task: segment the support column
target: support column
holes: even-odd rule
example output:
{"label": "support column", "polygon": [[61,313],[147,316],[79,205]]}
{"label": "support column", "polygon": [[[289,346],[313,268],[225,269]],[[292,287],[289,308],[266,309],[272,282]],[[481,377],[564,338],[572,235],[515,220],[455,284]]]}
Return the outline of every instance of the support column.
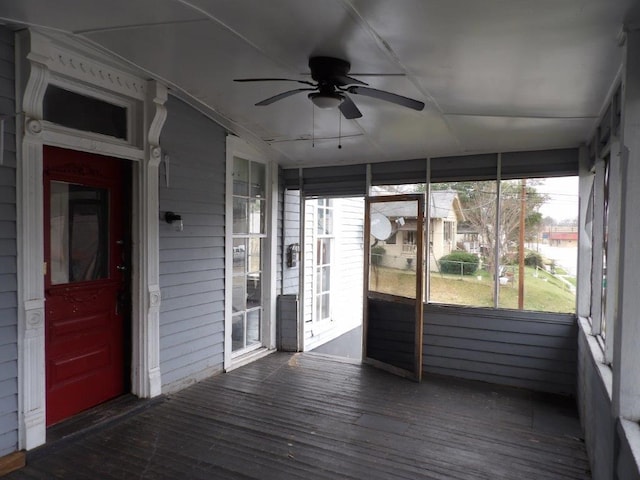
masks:
{"label": "support column", "polygon": [[638,255],[638,240],[640,236],[640,216],[637,209],[640,204],[640,31],[627,32],[626,53],[626,67],[623,79],[622,129],[621,196],[622,201],[621,210],[619,287],[617,323],[614,336],[613,381],[613,416],[636,421],[640,420],[640,350],[638,346],[640,340],[640,297],[638,290],[640,283],[640,255]]}
{"label": "support column", "polygon": [[137,367],[134,371],[133,392],[140,397],[147,398],[161,394],[161,383],[159,349],[159,311],[161,300],[159,281],[159,168],[162,155],[159,143],[160,133],[166,119],[167,112],[164,105],[167,99],[167,88],[155,81],[149,81],[147,85],[147,98],[145,102],[145,157],[139,168],[138,179],[138,188],[139,224],[137,257],[139,274],[137,284],[140,302],[134,323],[134,362]]}

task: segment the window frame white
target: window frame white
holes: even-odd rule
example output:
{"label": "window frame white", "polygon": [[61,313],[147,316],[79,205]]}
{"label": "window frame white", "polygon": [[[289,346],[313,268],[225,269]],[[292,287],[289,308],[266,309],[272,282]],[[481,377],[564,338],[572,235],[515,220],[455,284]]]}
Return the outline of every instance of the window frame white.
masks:
{"label": "window frame white", "polygon": [[[331,323],[333,321],[331,293],[334,268],[336,240],[335,223],[335,210],[332,204],[332,199],[328,198],[317,198],[314,203],[314,217],[316,221],[314,230],[313,251],[313,263],[312,290],[313,294],[311,322],[312,328]],[[328,240],[329,244],[329,263],[318,263],[318,245],[320,240]],[[318,318],[317,313],[319,309],[318,302],[324,296],[329,296],[329,312],[327,317]],[[323,268],[329,266],[329,289],[325,291],[322,287],[322,281],[318,281],[318,274],[320,270],[322,278],[324,278]],[[318,224],[321,209],[324,211],[323,220],[323,227],[324,233],[319,232]],[[331,213],[330,219],[331,223],[330,228],[328,228],[327,219],[327,212]]]}
{"label": "window frame white", "polygon": [[[225,245],[225,315],[223,368],[227,371],[242,365],[272,351],[275,347],[276,284],[275,279],[277,268],[276,254],[277,250],[277,184],[278,180],[277,165],[245,141],[233,135],[228,135],[226,141]],[[260,235],[262,239],[261,280],[262,295],[261,342],[253,346],[234,352],[232,346],[232,327],[233,317],[232,306],[233,284],[233,255],[228,253],[233,252],[233,167],[235,158],[240,158],[265,165],[265,233]]]}

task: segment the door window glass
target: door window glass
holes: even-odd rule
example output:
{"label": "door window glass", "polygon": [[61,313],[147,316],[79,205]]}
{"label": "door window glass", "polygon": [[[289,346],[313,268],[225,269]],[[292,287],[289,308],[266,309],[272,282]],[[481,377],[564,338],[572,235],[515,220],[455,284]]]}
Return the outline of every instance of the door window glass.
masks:
{"label": "door window glass", "polygon": [[64,182],[52,181],[51,185],[50,202],[50,246],[51,284],[60,284],[108,278],[108,195],[106,189],[84,186]]}

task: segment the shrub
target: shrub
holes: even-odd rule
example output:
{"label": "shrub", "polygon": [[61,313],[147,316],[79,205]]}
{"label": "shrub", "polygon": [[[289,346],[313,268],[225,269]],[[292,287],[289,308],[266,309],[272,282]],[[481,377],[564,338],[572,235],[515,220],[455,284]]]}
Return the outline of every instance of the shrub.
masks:
{"label": "shrub", "polygon": [[439,262],[440,266],[440,270],[442,273],[455,274],[460,274],[461,262],[463,263],[462,272],[465,275],[472,275],[476,273],[479,263],[479,257],[475,254],[465,252],[457,251],[440,258]]}
{"label": "shrub", "polygon": [[544,261],[542,257],[539,253],[535,252],[528,252],[525,257],[525,258],[524,262],[526,266],[544,268]]}
{"label": "shrub", "polygon": [[372,265],[377,266],[381,264],[382,262],[382,257],[385,255],[386,251],[384,247],[380,245],[376,245],[378,246],[373,246],[371,249],[371,261]]}

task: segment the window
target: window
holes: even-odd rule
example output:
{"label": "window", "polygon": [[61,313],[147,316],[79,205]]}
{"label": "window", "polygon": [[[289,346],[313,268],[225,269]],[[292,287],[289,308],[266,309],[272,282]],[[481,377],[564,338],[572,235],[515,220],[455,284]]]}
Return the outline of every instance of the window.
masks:
{"label": "window", "polygon": [[316,232],[314,264],[314,310],[313,321],[316,322],[331,320],[331,278],[333,247],[334,242],[333,233],[333,208],[330,199],[325,199],[316,200]]}
{"label": "window", "polygon": [[263,304],[263,278],[266,231],[265,225],[266,207],[266,169],[264,164],[241,158],[233,157],[233,227],[232,316],[232,353],[237,354],[262,346],[262,327],[264,311]]}
{"label": "window", "polygon": [[46,90],[43,102],[43,116],[45,120],[73,129],[97,133],[125,140],[128,140],[128,115],[127,108],[95,98],[79,94],[50,84]]}
{"label": "window", "polygon": [[[513,179],[498,181],[474,181],[435,183],[431,185],[429,273],[429,301],[458,305],[556,312],[575,312],[575,295],[578,233],[577,226],[577,177],[538,179]],[[463,232],[456,232],[455,224],[464,224]]]}
{"label": "window", "polygon": [[602,245],[602,274],[601,291],[600,334],[604,340],[606,340],[607,326],[607,320],[606,316],[607,310],[607,260],[609,217],[609,181],[610,163],[607,158],[604,162],[604,177],[603,182],[604,194],[603,217],[603,225],[602,238],[596,241]]}
{"label": "window", "polygon": [[[430,302],[480,307],[494,307],[494,291],[492,271],[495,264],[495,226],[497,219],[497,185],[495,181],[476,181],[474,182],[459,182],[437,183],[431,185],[429,213],[430,243],[428,255],[429,292],[427,297]],[[470,240],[460,242],[460,251],[455,251],[455,243],[452,218],[466,225],[464,236]]]}

